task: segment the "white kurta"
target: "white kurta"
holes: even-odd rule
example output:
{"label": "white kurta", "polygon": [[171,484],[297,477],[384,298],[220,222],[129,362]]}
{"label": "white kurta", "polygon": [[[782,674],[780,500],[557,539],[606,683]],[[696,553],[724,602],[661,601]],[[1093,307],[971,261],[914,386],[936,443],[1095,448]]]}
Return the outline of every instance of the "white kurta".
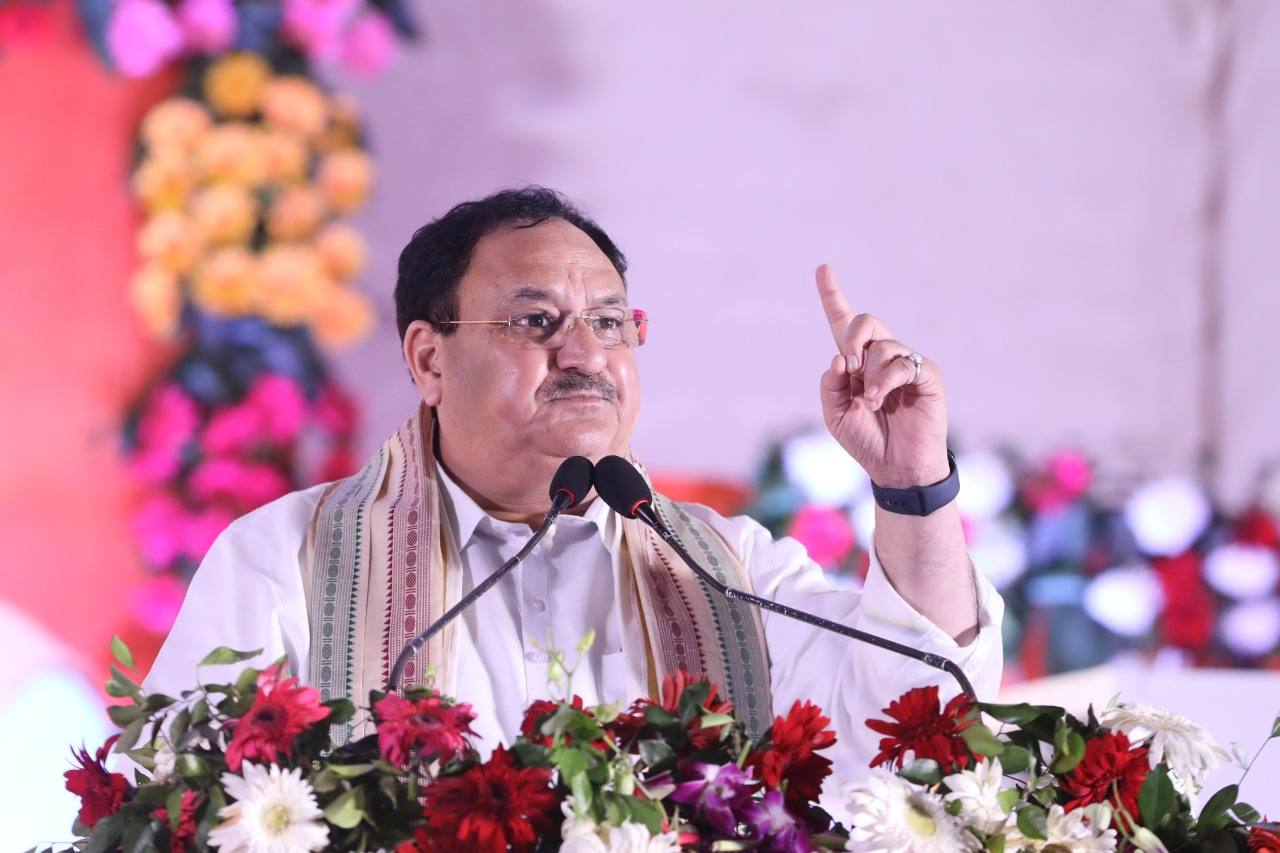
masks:
{"label": "white kurta", "polygon": [[[456,679],[458,700],[473,704],[482,752],[516,737],[525,707],[535,699],[552,697],[547,681],[547,655],[529,642],[565,651],[572,665],[577,643],[592,629],[598,637],[572,676],[572,690],[589,705],[634,698],[645,691],[643,666],[629,665],[622,653],[624,635],[637,629],[638,613],[620,605],[614,591],[621,534],[620,519],[597,499],[582,516],[565,516],[526,559],[460,618]],[[307,531],[323,486],[286,496],[236,521],[214,543],[192,582],[179,617],[144,684],[145,691],[175,694],[194,686],[196,663],[216,646],[264,650],[255,667],[287,654],[293,673],[308,674],[310,633],[307,616],[310,566],[303,564]],[[1004,605],[991,585],[979,578],[980,633],[964,648],[902,601],[874,558],[863,591],[835,590],[798,542],[788,537],[775,541],[763,527],[747,517],[724,518],[704,506],[690,505],[688,513],[707,522],[743,559],[758,595],[897,642],[951,658],[963,668],[981,698],[995,697],[1003,665],[1000,623]],[[944,697],[960,692],[951,676],[920,663],[769,612],[762,613],[770,661],[774,713],[785,714],[795,700],[808,699],[821,706],[834,725],[839,741],[826,754],[835,762],[828,790],[864,775],[880,737],[864,725],[903,692],[915,686],[938,684]],[[482,511],[440,468],[443,503],[463,560],[461,594],[467,594],[523,546],[531,534],[528,526],[496,520]],[[204,672],[205,684],[222,680],[224,673]],[[360,706],[368,697],[351,697]]]}

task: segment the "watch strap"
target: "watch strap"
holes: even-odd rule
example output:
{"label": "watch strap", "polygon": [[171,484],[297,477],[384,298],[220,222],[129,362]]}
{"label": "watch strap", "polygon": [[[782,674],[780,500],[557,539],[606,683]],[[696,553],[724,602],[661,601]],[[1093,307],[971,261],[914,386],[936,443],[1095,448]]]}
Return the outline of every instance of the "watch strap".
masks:
{"label": "watch strap", "polygon": [[873,480],[871,485],[873,496],[877,505],[884,510],[899,514],[914,516],[926,516],[954,500],[959,493],[959,479],[954,455],[948,449],[947,454],[949,469],[948,477],[931,485],[902,488],[891,488],[879,486]]}

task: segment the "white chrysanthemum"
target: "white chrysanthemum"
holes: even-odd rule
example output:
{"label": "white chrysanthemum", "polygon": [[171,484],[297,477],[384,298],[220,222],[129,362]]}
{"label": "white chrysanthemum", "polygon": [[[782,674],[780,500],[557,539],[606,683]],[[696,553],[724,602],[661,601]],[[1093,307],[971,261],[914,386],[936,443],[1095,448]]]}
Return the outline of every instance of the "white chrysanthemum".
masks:
{"label": "white chrysanthemum", "polygon": [[1167,762],[1175,787],[1183,793],[1190,795],[1199,790],[1204,778],[1229,756],[1199,724],[1179,715],[1141,703],[1121,703],[1104,711],[1101,722],[1110,729],[1123,731],[1134,743],[1148,741],[1150,767],[1155,768],[1162,760]]}
{"label": "white chrysanthemum", "polygon": [[1013,828],[1006,837],[1005,851],[1029,851],[1033,853],[1044,851],[1069,851],[1073,853],[1114,853],[1117,843],[1116,831],[1109,827],[1109,810],[1097,811],[1092,806],[1067,812],[1059,805],[1055,804],[1050,806],[1046,822],[1046,839],[1030,839]]}
{"label": "white chrysanthemum", "polygon": [[222,782],[227,792],[236,801],[218,811],[222,821],[209,834],[209,844],[227,853],[305,853],[321,849],[327,845],[329,831],[310,784],[301,778],[301,769],[285,771],[275,765],[268,769],[246,761],[242,767],[243,776],[224,772]]}
{"label": "white chrysanthemum", "polygon": [[980,850],[980,843],[955,817],[948,814],[940,796],[918,788],[898,777],[881,771],[874,771],[863,782],[852,787],[848,807],[853,821],[846,850],[858,853],[897,853],[904,850],[913,853],[955,853]]}
{"label": "white chrysanthemum", "polygon": [[597,823],[589,817],[573,815],[572,798],[566,798],[561,808],[567,819],[561,825],[562,838],[561,853],[681,853],[677,833],[673,831],[654,835],[643,825],[626,820],[619,826]]}
{"label": "white chrysanthemum", "polygon": [[166,784],[172,780],[176,771],[177,754],[167,742],[159,747],[154,756],[155,766],[152,775],[153,782],[159,785]]}
{"label": "white chrysanthemum", "polygon": [[972,770],[963,770],[944,778],[943,783],[950,791],[943,797],[947,803],[959,801],[962,809],[959,816],[964,823],[985,834],[994,834],[1008,821],[1008,814],[1001,806],[998,799],[1002,786],[1003,771],[998,757],[978,764]]}

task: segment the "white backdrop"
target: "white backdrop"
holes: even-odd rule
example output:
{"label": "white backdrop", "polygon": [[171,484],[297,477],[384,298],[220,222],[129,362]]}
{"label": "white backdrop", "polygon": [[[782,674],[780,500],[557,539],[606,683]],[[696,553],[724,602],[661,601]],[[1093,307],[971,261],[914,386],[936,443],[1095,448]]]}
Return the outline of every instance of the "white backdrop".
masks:
{"label": "white backdrop", "polygon": [[414,396],[400,365],[389,298],[397,254],[414,229],[458,201],[531,181],[560,187],[597,217],[630,256],[633,300],[654,314],[651,341],[641,355],[645,402],[635,447],[651,468],[739,479],[749,477],[767,438],[818,419],[816,384],[833,351],[811,281],[817,263],[832,262],[856,307],[882,315],[898,337],[939,362],[948,381],[953,437],[968,448],[1006,442],[1034,453],[1065,443],[1078,444],[1118,474],[1193,472],[1202,447],[1217,449],[1225,496],[1238,501],[1261,463],[1277,456],[1278,391],[1269,376],[1280,347],[1272,327],[1280,309],[1280,8],[1267,0],[1213,0],[900,2],[771,4],[716,0],[683,4],[434,0],[417,4],[429,38],[376,84],[336,80],[361,95],[382,171],[379,193],[363,221],[374,241],[368,286],[387,305],[377,337],[339,362],[368,407],[364,447],[370,449],[409,413]]}

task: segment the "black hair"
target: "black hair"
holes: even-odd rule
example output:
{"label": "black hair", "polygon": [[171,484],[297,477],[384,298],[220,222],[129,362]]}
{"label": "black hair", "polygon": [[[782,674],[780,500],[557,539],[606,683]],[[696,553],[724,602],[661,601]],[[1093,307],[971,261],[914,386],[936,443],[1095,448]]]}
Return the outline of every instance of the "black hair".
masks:
{"label": "black hair", "polygon": [[552,219],[560,219],[582,230],[608,258],[626,286],[627,259],[602,228],[557,191],[539,186],[503,190],[478,200],[458,204],[443,216],[418,229],[400,255],[394,298],[398,330],[402,341],[410,324],[419,319],[437,325],[441,334],[448,335],[457,330],[449,321],[458,319],[458,287],[468,268],[475,247],[481,238],[504,227],[532,227]]}

